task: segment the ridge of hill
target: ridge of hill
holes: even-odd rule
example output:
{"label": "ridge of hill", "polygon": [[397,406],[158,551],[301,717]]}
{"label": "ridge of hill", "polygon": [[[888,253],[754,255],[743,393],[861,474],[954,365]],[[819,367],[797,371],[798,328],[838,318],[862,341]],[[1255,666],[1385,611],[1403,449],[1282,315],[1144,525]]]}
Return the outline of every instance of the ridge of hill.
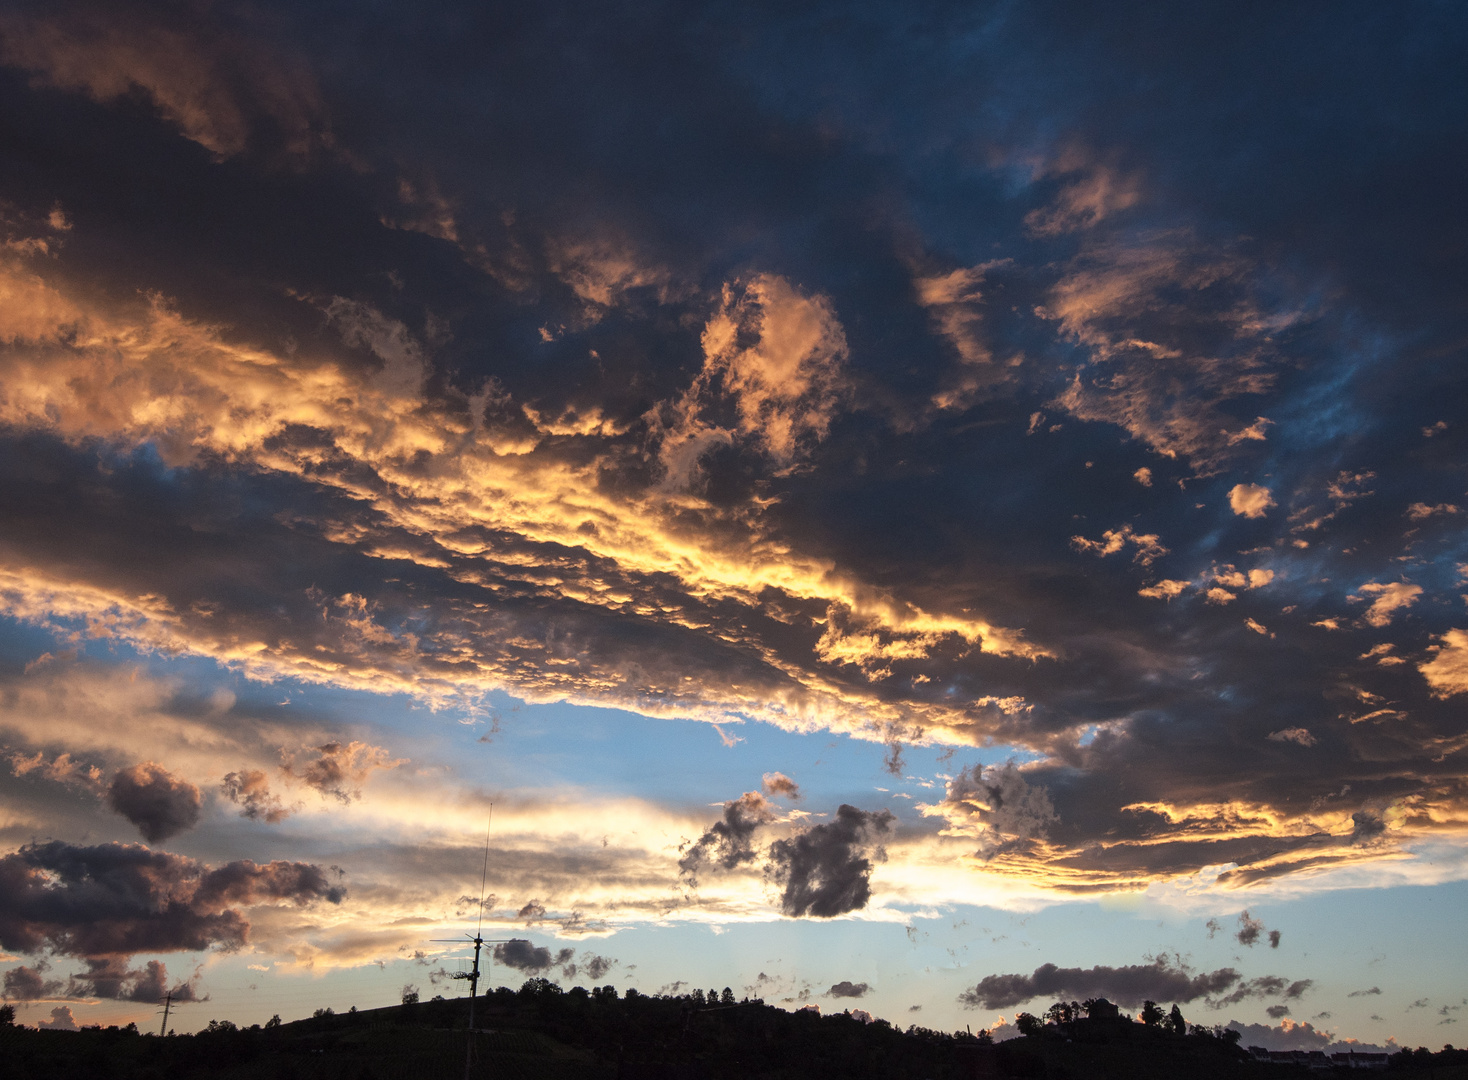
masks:
{"label": "ridge of hill", "polygon": [[[244,1028],[219,1020],[195,1035],[140,1035],[135,1027],[87,1028],[73,1032],[0,1025],[0,1075],[19,1080],[75,1076],[111,1080],[433,1080],[463,1076],[469,1041],[474,1040],[470,1080],[872,1080],[999,1080],[1005,1078],[1168,1080],[1245,1080],[1321,1074],[1300,1066],[1256,1061],[1227,1039],[1196,1029],[1188,1035],[1125,1020],[1033,1026],[1025,1037],[994,1045],[985,1033],[940,1032],[913,1026],[906,1030],[850,1012],[823,1015],[811,1008],[790,1013],[753,998],[735,1003],[728,992],[716,1006],[688,996],[651,996],[609,988],[563,990],[551,982],[533,978],[517,992],[504,987],[478,998],[475,1033],[467,1031],[467,999],[439,1000],[337,1014],[322,1010],[312,1018]],[[1468,1080],[1468,1050],[1437,1053],[1408,1051],[1392,1056],[1392,1077]]]}

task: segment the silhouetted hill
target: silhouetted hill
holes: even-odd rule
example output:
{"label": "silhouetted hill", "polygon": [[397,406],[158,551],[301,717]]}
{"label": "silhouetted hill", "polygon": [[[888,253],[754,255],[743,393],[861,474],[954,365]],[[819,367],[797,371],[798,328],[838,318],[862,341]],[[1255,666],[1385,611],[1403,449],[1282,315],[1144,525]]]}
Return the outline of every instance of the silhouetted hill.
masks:
{"label": "silhouetted hill", "polygon": [[[757,1000],[711,1006],[690,997],[655,997],[605,988],[564,992],[545,980],[531,980],[518,993],[502,987],[478,1000],[474,1080],[864,1080],[982,1080],[1013,1077],[1199,1080],[1320,1076],[1299,1067],[1258,1063],[1225,1039],[1121,1021],[1050,1025],[996,1046],[981,1036],[893,1026],[844,1014],[790,1013]],[[85,1077],[89,1080],[411,1080],[462,1077],[467,1043],[467,1000],[456,998],[242,1028],[222,1021],[195,1035],[161,1037],[113,1027],[67,1032],[0,1026],[0,1075],[15,1080]],[[1399,1080],[1432,1075],[1436,1080],[1468,1080],[1468,1051],[1429,1055],[1424,1051],[1394,1055],[1392,1075]]]}

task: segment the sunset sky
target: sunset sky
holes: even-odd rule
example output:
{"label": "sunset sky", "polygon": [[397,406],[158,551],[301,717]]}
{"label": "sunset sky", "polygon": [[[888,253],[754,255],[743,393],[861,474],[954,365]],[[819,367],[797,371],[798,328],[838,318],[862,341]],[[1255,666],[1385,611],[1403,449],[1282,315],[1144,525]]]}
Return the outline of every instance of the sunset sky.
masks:
{"label": "sunset sky", "polygon": [[1468,177],[1468,15],[1459,4],[573,4],[87,3],[9,1],[0,17],[0,970],[23,1024],[158,1023],[155,1002],[172,990],[176,1030],[464,992],[465,948],[436,941],[474,932],[488,828],[484,937],[498,939],[490,985],[537,977],[653,993],[729,988],[786,1008],[861,1009],[899,1025],[1010,1032],[1017,1012],[1103,995],[1135,1012],[1147,997],[1275,1048],[1461,1044],[1468,1015]]}

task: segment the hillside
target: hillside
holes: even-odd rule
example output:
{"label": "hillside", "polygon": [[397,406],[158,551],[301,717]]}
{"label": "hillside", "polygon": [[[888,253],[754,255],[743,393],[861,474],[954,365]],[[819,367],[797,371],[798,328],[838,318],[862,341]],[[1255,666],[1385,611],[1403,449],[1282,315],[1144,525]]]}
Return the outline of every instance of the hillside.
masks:
{"label": "hillside", "polygon": [[[472,1076],[476,1080],[846,1080],[970,1080],[1010,1077],[1220,1080],[1311,1075],[1301,1068],[1257,1063],[1227,1041],[1200,1034],[1183,1036],[1133,1023],[1053,1026],[998,1045],[966,1032],[942,1033],[913,1027],[906,1031],[849,1015],[785,1011],[756,1000],[708,1007],[690,997],[655,997],[605,988],[565,992],[543,980],[532,980],[517,992],[502,988],[480,999]],[[242,1029],[222,1021],[195,1035],[160,1037],[118,1027],[65,1032],[7,1026],[0,1029],[0,1075],[19,1080],[72,1076],[113,1080],[421,1080],[463,1077],[467,1041],[467,1001],[459,999],[352,1012]],[[1413,1059],[1409,1053],[1393,1059],[1393,1077],[1468,1080],[1468,1052]]]}

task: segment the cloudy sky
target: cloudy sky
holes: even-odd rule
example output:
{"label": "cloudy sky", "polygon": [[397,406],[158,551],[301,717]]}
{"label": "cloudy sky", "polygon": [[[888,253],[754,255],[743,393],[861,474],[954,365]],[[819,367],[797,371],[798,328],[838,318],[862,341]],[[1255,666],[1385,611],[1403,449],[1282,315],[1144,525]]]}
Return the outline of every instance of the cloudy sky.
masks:
{"label": "cloudy sky", "polygon": [[1178,1002],[1191,1021],[1236,1024],[1270,1045],[1450,1043],[1468,1004],[1468,433],[1462,363],[1468,340],[1468,93],[1461,65],[1468,21],[1457,5],[1096,4],[511,4],[57,3],[6,3],[0,19],[0,922],[5,991],[27,1023],[155,1022],[154,1002],[173,990],[178,1029],[396,1002],[406,985],[453,996],[477,918],[488,828],[484,936],[499,939],[492,981],[717,989],[945,1029],[990,1027],[1061,998]]}

